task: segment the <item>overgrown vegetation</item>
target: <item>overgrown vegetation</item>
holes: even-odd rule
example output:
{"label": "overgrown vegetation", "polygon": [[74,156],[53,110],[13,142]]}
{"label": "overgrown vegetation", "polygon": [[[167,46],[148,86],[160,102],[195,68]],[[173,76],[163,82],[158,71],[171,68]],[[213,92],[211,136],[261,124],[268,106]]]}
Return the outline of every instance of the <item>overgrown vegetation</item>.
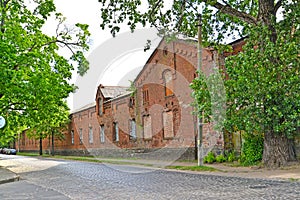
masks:
{"label": "overgrown vegetation", "polygon": [[216,157],[216,162],[221,163],[226,162],[227,161],[226,157],[222,154],[221,154],[217,156]]}
{"label": "overgrown vegetation", "polygon": [[215,162],[219,163],[228,162],[233,162],[238,160],[238,156],[237,158],[236,153],[235,151],[230,151],[225,153],[225,154],[226,155],[222,154],[216,156],[212,151],[208,153],[207,156],[204,157],[203,162],[206,163],[210,164]]}
{"label": "overgrown vegetation", "polygon": [[237,158],[236,153],[234,150],[229,150],[231,151],[227,152],[226,157],[228,162],[233,162],[238,160],[238,156]]}
{"label": "overgrown vegetation", "polygon": [[209,163],[210,164],[216,161],[215,154],[213,152],[209,152],[207,155],[207,156],[204,157],[203,160],[204,163]]}
{"label": "overgrown vegetation", "polygon": [[254,165],[258,163],[259,162],[261,162],[263,153],[264,144],[263,135],[261,134],[248,134],[243,134],[244,143],[243,141],[242,151],[240,159],[241,164],[244,165]]}
{"label": "overgrown vegetation", "polygon": [[262,160],[264,146],[264,142],[263,135],[261,134],[250,134],[244,133],[243,136],[243,143],[240,156],[236,156],[238,155],[236,151],[231,150],[224,153],[216,156],[212,151],[207,154],[208,155],[204,157],[203,161],[204,163],[208,163],[210,164],[216,162],[218,163],[229,162],[231,163],[235,161],[238,161],[239,165],[246,166],[255,165],[259,164]]}

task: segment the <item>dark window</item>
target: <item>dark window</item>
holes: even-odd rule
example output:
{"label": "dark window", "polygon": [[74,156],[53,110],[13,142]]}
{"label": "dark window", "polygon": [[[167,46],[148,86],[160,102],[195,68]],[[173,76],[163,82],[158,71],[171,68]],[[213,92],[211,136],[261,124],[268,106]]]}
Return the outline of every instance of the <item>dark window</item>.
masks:
{"label": "dark window", "polygon": [[135,106],[135,98],[134,97],[130,97],[129,102],[129,107],[131,107],[131,108]]}
{"label": "dark window", "polygon": [[71,130],[71,144],[74,144],[74,130]]}

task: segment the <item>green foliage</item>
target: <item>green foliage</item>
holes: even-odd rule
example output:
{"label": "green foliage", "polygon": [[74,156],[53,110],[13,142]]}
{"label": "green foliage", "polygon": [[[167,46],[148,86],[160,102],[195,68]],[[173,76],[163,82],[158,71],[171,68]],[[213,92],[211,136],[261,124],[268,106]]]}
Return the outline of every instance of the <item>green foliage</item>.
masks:
{"label": "green foliage", "polygon": [[[128,1],[124,0],[111,1],[107,0],[100,0],[102,16],[101,27],[110,29],[114,36],[119,30],[120,24],[127,23],[133,31],[139,23],[143,26],[148,24],[157,28],[161,35],[175,35],[180,33],[190,37],[195,37],[198,32],[198,13],[202,13],[202,30],[203,46],[215,44],[220,49],[221,43],[229,39],[241,38],[247,36],[246,43],[243,52],[226,59],[226,74],[228,79],[224,83],[226,94],[217,91],[224,91],[220,86],[221,81],[217,81],[218,84],[210,84],[210,80],[220,80],[213,78],[217,73],[211,77],[200,74],[200,78],[194,81],[192,85],[194,91],[195,105],[200,116],[204,111],[205,121],[217,121],[217,128],[222,128],[224,121],[226,130],[231,131],[242,130],[248,132],[264,133],[269,132],[292,138],[300,124],[300,64],[300,25],[300,5],[298,1],[283,0],[279,1],[246,1],[228,0],[225,5],[217,1],[196,0],[184,1],[172,1],[171,6],[169,1],[148,1],[147,9],[143,9],[144,3],[139,0]],[[270,152],[265,155],[270,155],[277,152]],[[226,107],[226,117],[223,111]],[[224,107],[223,100],[227,101]],[[280,9],[282,14],[279,14]]]}
{"label": "green foliage", "polygon": [[216,162],[221,163],[226,162],[227,161],[226,157],[222,154],[221,154],[217,156],[216,157]]}
{"label": "green foliage", "polygon": [[133,97],[135,97],[137,93],[137,89],[135,85],[134,86],[134,82],[129,80],[130,84],[130,86],[128,90],[130,92],[131,92],[130,96]]}
{"label": "green foliage", "polygon": [[[0,140],[8,142],[12,140],[21,132],[28,129],[32,134],[45,135],[64,124],[68,121],[68,108],[65,100],[75,87],[67,82],[71,77],[74,63],[78,66],[78,70],[82,75],[88,68],[88,63],[83,53],[88,49],[87,41],[89,34],[87,25],[77,24],[73,27],[64,26],[65,18],[60,14],[55,12],[55,6],[52,0],[42,0],[36,1],[35,8],[30,7],[21,0],[9,1],[4,1],[0,0],[0,56],[1,60],[0,65],[1,76],[0,83],[0,114],[6,118],[7,124],[5,128],[0,130]],[[55,14],[57,20],[56,35],[50,36],[43,33],[42,28],[48,18],[51,14]],[[65,47],[72,52],[71,58],[67,58],[60,55],[58,49]]]}
{"label": "green foliage", "polygon": [[[225,38],[234,36],[230,34],[234,32],[242,34],[246,34],[248,26],[243,19],[244,18],[234,16],[230,13],[226,13],[227,9],[219,7],[221,4],[216,4],[217,1],[165,1],[147,1],[147,3],[139,0],[134,0],[130,1],[124,0],[111,1],[107,0],[99,0],[101,8],[101,29],[109,28],[114,37],[118,31],[119,32],[121,24],[127,24],[131,30],[142,27],[148,26],[152,26],[156,27],[161,35],[172,35],[175,33],[181,33],[187,36],[193,37],[197,35],[198,13],[202,11],[203,33],[203,37],[206,45],[207,45],[216,40],[221,41]],[[225,5],[231,7],[238,12],[250,13],[249,15],[257,14],[258,10],[257,4],[250,1],[245,1],[237,3],[234,1],[230,1],[230,4]],[[216,12],[215,8],[222,10],[222,12]],[[144,9],[146,5],[148,9]],[[217,37],[213,35],[217,33]],[[251,17],[248,18],[251,22]]]}
{"label": "green foliage", "polygon": [[216,161],[216,158],[214,153],[212,152],[210,152],[207,154],[208,155],[204,157],[203,162],[205,163],[209,163],[210,164]]}
{"label": "green foliage", "polygon": [[259,134],[245,134],[243,135],[244,141],[242,148],[242,151],[240,160],[241,164],[246,165],[253,165],[262,160],[263,150],[264,146],[263,141],[263,135]]}
{"label": "green foliage", "polygon": [[228,152],[228,154],[226,156],[228,162],[233,162],[238,160],[237,155],[236,157],[236,152],[235,151],[232,151]]}
{"label": "green foliage", "polygon": [[201,117],[203,113],[205,120],[209,122],[213,122],[215,130],[219,130],[222,131],[226,114],[225,105],[226,107],[226,97],[223,79],[222,79],[221,75],[218,70],[214,70],[211,74],[207,75],[206,76],[203,72],[199,72],[199,77],[193,80],[192,84],[190,85],[193,90],[192,96],[196,101],[192,104],[197,107],[198,116]]}

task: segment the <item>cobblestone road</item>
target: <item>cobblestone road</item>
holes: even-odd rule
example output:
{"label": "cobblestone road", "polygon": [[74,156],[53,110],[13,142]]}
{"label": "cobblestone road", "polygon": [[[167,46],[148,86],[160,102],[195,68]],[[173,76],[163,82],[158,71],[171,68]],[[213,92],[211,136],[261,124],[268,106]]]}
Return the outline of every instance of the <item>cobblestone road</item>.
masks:
{"label": "cobblestone road", "polygon": [[[158,170],[147,168],[120,165],[102,164],[83,162],[50,160],[30,158],[18,156],[1,156],[0,166],[5,166],[21,175],[22,181],[9,184],[0,185],[0,199],[32,199],[30,186],[35,186],[47,192],[39,194],[40,199],[58,199],[59,194],[64,199],[167,199],[227,199],[300,199],[300,182],[294,182],[257,179],[249,179],[233,177],[226,177],[193,173],[185,173],[172,171]],[[8,193],[7,187],[15,187],[15,193]]]}

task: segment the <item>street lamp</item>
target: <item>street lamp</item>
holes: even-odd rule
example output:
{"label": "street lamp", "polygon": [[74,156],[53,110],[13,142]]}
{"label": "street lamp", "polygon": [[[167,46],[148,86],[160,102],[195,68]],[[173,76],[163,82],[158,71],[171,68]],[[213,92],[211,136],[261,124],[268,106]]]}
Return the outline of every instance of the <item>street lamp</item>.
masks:
{"label": "street lamp", "polygon": [[[198,10],[198,6],[196,9],[190,1],[185,1],[181,3],[188,3],[191,9],[192,8],[197,14],[198,12],[198,43],[197,47],[198,53],[197,68],[199,72],[201,71],[202,67],[202,16]],[[202,166],[203,164],[203,155],[202,138],[204,117],[204,113],[202,111],[202,116],[197,116],[197,152],[198,166]],[[197,110],[198,108],[198,102],[197,105]],[[199,114],[198,111],[197,114]]]}

